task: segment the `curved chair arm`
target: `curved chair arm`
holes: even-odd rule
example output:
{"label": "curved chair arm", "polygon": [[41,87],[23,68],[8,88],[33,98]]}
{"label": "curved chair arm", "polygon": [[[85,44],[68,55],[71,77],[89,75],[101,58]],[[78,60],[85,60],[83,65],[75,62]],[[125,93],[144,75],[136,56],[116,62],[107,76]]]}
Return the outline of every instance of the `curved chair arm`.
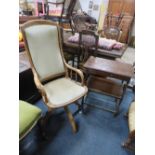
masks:
{"label": "curved chair arm", "polygon": [[44,87],[40,81],[38,76],[35,70],[32,68],[32,70],[34,77],[34,81],[37,88],[40,92],[42,96],[44,101],[46,102],[44,103],[48,103],[48,101],[46,93],[44,89]]}
{"label": "curved chair arm", "polygon": [[71,70],[75,72],[80,76],[81,80],[81,85],[84,86],[84,76],[81,70],[75,68],[69,65],[65,62],[66,67]]}

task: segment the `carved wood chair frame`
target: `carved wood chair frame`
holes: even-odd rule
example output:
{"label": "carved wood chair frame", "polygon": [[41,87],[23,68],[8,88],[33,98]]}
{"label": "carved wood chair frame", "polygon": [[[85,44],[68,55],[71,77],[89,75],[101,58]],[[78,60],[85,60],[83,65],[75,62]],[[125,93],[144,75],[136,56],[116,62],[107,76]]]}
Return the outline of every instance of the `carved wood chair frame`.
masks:
{"label": "carved wood chair frame", "polygon": [[[44,83],[59,77],[64,76],[67,78],[69,78],[73,79],[73,71],[75,74],[77,80],[78,75],[79,76],[81,80],[80,82],[81,86],[85,86],[84,81],[84,77],[82,71],[71,66],[66,63],[63,53],[62,44],[60,37],[61,37],[59,26],[57,23],[52,22],[48,20],[33,20],[26,23],[21,26],[21,31],[23,35],[23,39],[25,43],[25,46],[26,50],[31,66],[32,71],[34,76],[34,81],[37,88],[41,94],[42,97],[44,102],[48,108],[48,112],[51,113],[51,111],[58,107],[51,106],[47,97],[46,91],[45,90],[43,84]],[[57,26],[58,31],[58,35],[60,51],[62,57],[63,63],[65,70],[65,72],[61,74],[60,74],[46,78],[46,80],[42,81],[40,80],[32,59],[29,48],[25,32],[25,29],[32,26],[37,25],[45,25],[43,24],[48,25]],[[66,112],[73,130],[74,133],[75,131],[76,133],[77,129],[72,113],[71,113],[66,105],[65,103],[64,108]],[[79,99],[84,97],[87,93],[87,90],[85,93],[78,98],[74,98],[73,100],[68,103],[68,105],[74,102],[78,105],[79,108],[81,108],[81,104],[80,106],[76,101]],[[62,105],[61,107],[63,107]]]}

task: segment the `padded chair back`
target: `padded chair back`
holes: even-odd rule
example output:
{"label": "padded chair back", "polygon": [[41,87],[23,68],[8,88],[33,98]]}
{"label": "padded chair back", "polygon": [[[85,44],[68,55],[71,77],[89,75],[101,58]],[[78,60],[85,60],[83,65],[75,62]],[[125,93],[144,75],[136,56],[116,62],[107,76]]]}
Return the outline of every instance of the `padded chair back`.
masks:
{"label": "padded chair back", "polygon": [[27,49],[29,55],[31,59],[30,60],[32,67],[34,67],[37,72],[39,77],[42,82],[51,78],[56,77],[62,74],[64,74],[65,70],[62,56],[61,47],[60,47],[58,27],[57,25],[49,21],[39,20],[35,20],[37,21],[32,21],[23,25],[22,30],[23,35],[24,39]]}

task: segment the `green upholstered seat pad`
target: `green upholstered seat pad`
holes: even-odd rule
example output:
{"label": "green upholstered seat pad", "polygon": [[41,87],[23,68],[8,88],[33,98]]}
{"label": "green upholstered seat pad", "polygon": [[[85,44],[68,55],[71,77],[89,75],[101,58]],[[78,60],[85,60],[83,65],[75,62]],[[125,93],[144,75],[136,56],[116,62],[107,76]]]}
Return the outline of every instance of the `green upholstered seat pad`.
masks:
{"label": "green upholstered seat pad", "polygon": [[20,137],[27,132],[40,117],[41,115],[41,109],[37,108],[37,107],[32,105],[28,103],[23,101],[19,101],[19,137]]}

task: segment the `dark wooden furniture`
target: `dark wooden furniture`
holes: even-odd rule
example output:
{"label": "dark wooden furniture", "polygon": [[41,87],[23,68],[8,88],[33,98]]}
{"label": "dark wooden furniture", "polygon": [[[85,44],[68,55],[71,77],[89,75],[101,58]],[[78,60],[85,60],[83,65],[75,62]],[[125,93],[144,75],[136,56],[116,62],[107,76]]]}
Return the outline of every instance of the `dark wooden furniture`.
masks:
{"label": "dark wooden furniture", "polygon": [[[125,44],[122,49],[118,50],[113,49],[111,50],[106,50],[98,47],[97,52],[97,56],[100,57],[104,57],[112,59],[118,58],[122,57],[122,56],[127,48],[127,45]],[[63,32],[63,46],[67,49],[68,49],[74,53],[79,54],[80,54],[78,49],[79,47],[78,43],[73,43],[68,41],[68,39],[72,34],[72,33],[64,31]],[[92,50],[94,50],[93,48]]]}
{"label": "dark wooden furniture", "polygon": [[[65,45],[67,44],[63,44],[64,52],[68,53],[72,55],[73,55],[73,65],[74,63],[74,59],[77,58],[77,67],[79,68],[82,64],[83,63],[87,60],[90,55],[94,55],[94,57],[97,53],[96,52],[98,48],[98,43],[99,37],[94,31],[88,30],[82,30],[79,34],[79,42],[75,44],[75,46],[71,44],[68,46]],[[68,36],[66,37],[65,34],[66,30],[65,32],[62,28],[61,30],[62,38],[62,42],[65,43],[65,40],[64,39],[68,37],[70,36],[70,35],[69,31],[66,35]]]}
{"label": "dark wooden furniture", "polygon": [[128,46],[126,43],[122,48],[123,49],[118,50],[114,50],[116,49],[109,50],[98,48],[97,55],[101,57],[106,57],[111,59],[120,58],[122,57],[124,53]]}
{"label": "dark wooden furniture", "polygon": [[75,13],[72,18],[72,22],[73,26],[75,32],[81,32],[83,30],[91,30],[96,31],[97,29],[97,23],[96,19],[90,16],[86,13],[84,12],[80,12],[82,13]]}
{"label": "dark wooden furniture", "polygon": [[[120,24],[123,17],[123,14],[120,14],[116,16],[115,14],[115,16],[112,14],[108,13],[106,16],[106,20],[107,22],[106,26],[104,26],[103,30],[101,30],[97,33],[99,33],[101,37],[104,37],[108,39],[113,39],[119,41],[120,41],[120,40],[122,33],[121,29],[120,28]],[[113,19],[114,17],[114,21]]]}
{"label": "dark wooden furniture", "polygon": [[89,89],[104,93],[104,94],[112,96],[116,98],[116,109],[115,114],[118,114],[119,112],[119,106],[123,97],[126,87],[126,84],[119,84],[110,79],[111,78],[113,78],[126,81],[127,84],[134,73],[134,69],[133,66],[128,64],[122,63],[116,61],[110,60],[105,59],[91,56],[86,62],[83,66],[83,69],[87,77],[87,84]]}
{"label": "dark wooden furniture", "polygon": [[28,58],[26,54],[26,52],[20,52],[19,55],[19,99],[22,100],[32,103],[33,103],[40,98],[41,98],[41,97],[34,83],[32,71],[29,63]]}
{"label": "dark wooden furniture", "polygon": [[[99,36],[93,31],[89,30],[82,30],[79,34],[79,46],[82,52],[81,58],[81,62],[83,63],[87,60],[90,55],[96,56],[97,55],[98,45]],[[80,59],[78,63],[78,64],[80,63]]]}
{"label": "dark wooden furniture", "polygon": [[[60,25],[65,28],[68,28],[68,26],[65,26],[69,24],[69,28],[71,28],[73,32],[73,30],[72,23],[71,23],[73,11],[76,4],[77,0],[70,0],[70,2],[69,2],[66,0],[62,0],[58,2],[52,2],[47,1],[46,6],[46,10],[47,14],[45,16],[46,19],[51,19],[51,20],[59,22]],[[50,11],[49,9],[50,5],[62,6],[62,10],[60,15],[58,16],[54,16],[50,15],[49,11]]]}
{"label": "dark wooden furniture", "polygon": [[68,59],[67,57],[73,58],[72,59],[69,59],[69,62],[71,60],[72,62],[72,66],[75,66],[75,58],[78,58],[80,54],[79,49],[77,45],[74,47],[66,46],[66,44],[64,44],[64,40],[65,41],[64,39],[67,37],[67,38],[72,35],[72,31],[68,30],[69,31],[62,29],[64,28],[59,29],[61,30],[61,40],[63,44],[62,43],[64,55],[67,62],[68,62]]}
{"label": "dark wooden furniture", "polygon": [[105,29],[99,32],[100,34],[101,32],[101,36],[106,38],[109,39],[113,39],[119,41],[121,34],[121,32],[119,28],[115,27],[105,27],[107,28],[103,28]]}
{"label": "dark wooden furniture", "polygon": [[[120,42],[127,43],[128,43],[128,39],[132,24],[134,19],[135,9],[135,0],[109,0],[108,11],[111,15],[111,13],[113,14],[112,21],[112,25],[116,24],[115,23],[114,20],[115,22],[115,16],[117,16],[122,13],[124,14],[120,24],[119,25],[120,30],[121,28],[122,33],[121,35]],[[107,18],[105,18],[104,25],[105,27],[107,24]]]}
{"label": "dark wooden furniture", "polygon": [[[65,3],[66,0],[62,0],[58,2],[54,2],[50,1],[47,0],[46,5],[46,13],[45,17],[46,19],[50,19],[54,21],[60,22],[61,19],[64,11],[64,7]],[[54,6],[52,5],[57,6],[62,6],[62,10],[59,16],[54,16],[50,14],[50,6]]]}
{"label": "dark wooden furniture", "polygon": [[41,18],[42,17],[36,16],[19,16],[19,24],[22,24],[30,20],[33,20]]}

